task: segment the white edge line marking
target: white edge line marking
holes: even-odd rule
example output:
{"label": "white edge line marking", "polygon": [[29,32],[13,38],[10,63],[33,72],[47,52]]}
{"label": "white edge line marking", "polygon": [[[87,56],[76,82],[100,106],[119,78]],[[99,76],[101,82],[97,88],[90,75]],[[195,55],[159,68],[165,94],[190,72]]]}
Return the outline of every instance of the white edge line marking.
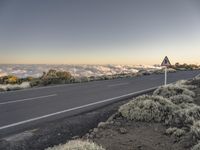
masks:
{"label": "white edge line marking", "polygon": [[9,101],[5,102],[1,102],[0,105],[4,105],[8,104],[21,102],[33,100],[40,99],[44,98],[57,96],[57,94],[53,94],[51,95],[41,96],[37,97],[29,98],[19,100]]}
{"label": "white edge line marking", "polygon": [[80,109],[91,106],[107,102],[115,100],[121,98],[128,96],[134,95],[137,94],[144,92],[145,92],[156,89],[158,86],[154,87],[148,89],[142,90],[135,92],[119,96],[103,100],[97,102],[91,103],[84,105],[72,108],[57,112],[53,113],[38,117],[30,119],[15,123],[7,125],[0,127],[0,130],[16,126],[27,123],[42,119],[53,116],[68,112]]}

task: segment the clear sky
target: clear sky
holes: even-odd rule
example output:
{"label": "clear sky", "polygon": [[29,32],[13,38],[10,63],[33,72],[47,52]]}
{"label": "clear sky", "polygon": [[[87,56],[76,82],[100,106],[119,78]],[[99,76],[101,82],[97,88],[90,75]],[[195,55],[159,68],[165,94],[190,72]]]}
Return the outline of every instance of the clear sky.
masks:
{"label": "clear sky", "polygon": [[54,64],[160,64],[166,54],[171,59],[172,63],[178,62],[195,63],[200,63],[200,0],[0,0],[0,63]]}

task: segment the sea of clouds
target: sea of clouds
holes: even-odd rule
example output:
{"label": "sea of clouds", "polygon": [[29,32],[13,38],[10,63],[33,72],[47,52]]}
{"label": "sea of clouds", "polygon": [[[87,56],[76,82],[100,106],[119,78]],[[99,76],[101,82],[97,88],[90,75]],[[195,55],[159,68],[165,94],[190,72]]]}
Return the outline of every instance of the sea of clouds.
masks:
{"label": "sea of clouds", "polygon": [[77,77],[81,77],[98,76],[107,75],[120,74],[124,73],[127,74],[132,73],[136,73],[141,70],[153,71],[154,70],[161,69],[161,67],[159,66],[135,65],[25,65],[21,64],[15,65],[6,65],[2,64],[1,66],[0,64],[0,77],[3,76],[10,75],[14,75],[21,78],[24,78],[29,76],[34,77],[40,77],[43,73],[44,72],[48,72],[48,70],[53,69],[60,71],[66,71],[70,72],[73,76]]}

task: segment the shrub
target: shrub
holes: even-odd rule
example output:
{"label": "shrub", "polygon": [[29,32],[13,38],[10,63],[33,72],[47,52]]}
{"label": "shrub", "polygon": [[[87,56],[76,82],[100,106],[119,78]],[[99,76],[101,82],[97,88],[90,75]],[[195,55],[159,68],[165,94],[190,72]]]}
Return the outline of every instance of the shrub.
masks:
{"label": "shrub", "polygon": [[193,146],[191,150],[200,150],[200,143],[196,144],[194,147]]}
{"label": "shrub", "polygon": [[191,133],[198,139],[200,139],[200,121],[196,121],[196,123],[195,121],[191,128]]}
{"label": "shrub", "polygon": [[59,71],[53,70],[52,69],[50,70],[46,73],[44,72],[38,84],[38,82],[33,82],[32,86],[33,85],[38,85],[36,84],[42,85],[57,84],[61,84],[73,82],[71,81],[74,80],[74,79],[70,73],[65,71],[61,72],[63,71]]}
{"label": "shrub", "polygon": [[200,118],[200,106],[194,105],[192,105],[194,106],[187,109],[188,112],[187,112],[189,116],[193,117],[195,120],[199,120]]}
{"label": "shrub", "polygon": [[183,103],[179,105],[180,109],[176,110],[177,111],[173,112],[171,120],[169,120],[168,124],[179,127],[189,127],[194,123],[192,122],[196,121],[200,119],[200,106],[195,105],[195,104],[190,103],[186,104],[188,103]]}
{"label": "shrub", "polygon": [[119,110],[119,111],[123,117],[124,117],[131,120],[143,121],[147,121],[147,122],[151,121],[160,122],[169,120],[172,116],[172,112],[179,108],[169,100],[159,96],[152,96],[144,95],[139,97],[138,97],[135,99],[126,104],[121,106]]}
{"label": "shrub", "polygon": [[182,87],[176,85],[170,84],[171,85],[163,86],[159,87],[158,89],[154,91],[153,95],[158,95],[162,96],[166,98],[169,98],[173,96],[183,94],[193,97],[195,96],[195,93],[194,92]]}
{"label": "shrub", "polygon": [[5,91],[16,90],[28,88],[30,87],[30,83],[28,82],[24,82],[20,84],[12,84],[14,85],[10,84],[4,85],[0,85],[0,89],[4,90]]}
{"label": "shrub", "polygon": [[145,95],[138,97],[135,99],[126,104],[121,106],[119,109],[119,111],[123,117],[124,117],[131,120],[142,121],[150,122],[151,121],[159,122],[163,122],[168,125],[170,125],[176,127],[190,127],[193,123],[196,120],[200,119],[200,107],[192,103],[182,103],[178,105],[177,105],[173,103],[169,100],[160,96],[150,96]]}
{"label": "shrub", "polygon": [[72,140],[65,144],[52,147],[45,149],[46,150],[105,150],[105,149],[98,145],[92,142],[79,140]]}
{"label": "shrub", "polygon": [[179,87],[185,88],[191,90],[196,89],[194,88],[198,88],[194,85],[191,85],[189,81],[187,80],[180,80],[176,82],[175,85]]}
{"label": "shrub", "polygon": [[185,135],[186,131],[185,133],[185,130],[174,127],[172,129],[171,127],[166,130],[166,134],[173,135],[178,136],[176,137],[181,137],[181,136]]}
{"label": "shrub", "polygon": [[17,77],[12,75],[7,75],[9,76],[0,77],[0,84],[18,84],[23,83],[20,81],[22,80]]}
{"label": "shrub", "polygon": [[181,95],[177,95],[170,97],[170,100],[175,104],[188,103],[192,103],[193,102],[193,98],[191,96],[183,94],[179,94]]}
{"label": "shrub", "polygon": [[41,85],[42,80],[38,79],[32,79],[34,80],[30,81],[30,86],[32,87]]}
{"label": "shrub", "polygon": [[194,120],[193,116],[190,116],[187,109],[179,109],[173,112],[172,111],[172,116],[168,121],[167,123],[166,121],[166,124],[177,127],[189,127],[193,124]]}
{"label": "shrub", "polygon": [[0,92],[4,92],[5,90],[6,89],[0,88]]}

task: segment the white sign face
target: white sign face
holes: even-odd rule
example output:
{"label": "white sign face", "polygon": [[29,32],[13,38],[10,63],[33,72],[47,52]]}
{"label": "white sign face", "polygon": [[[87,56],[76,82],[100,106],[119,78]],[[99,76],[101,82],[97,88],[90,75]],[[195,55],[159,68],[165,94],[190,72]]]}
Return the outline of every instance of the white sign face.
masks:
{"label": "white sign face", "polygon": [[161,65],[162,66],[171,66],[171,64],[167,56],[166,56],[163,61]]}

